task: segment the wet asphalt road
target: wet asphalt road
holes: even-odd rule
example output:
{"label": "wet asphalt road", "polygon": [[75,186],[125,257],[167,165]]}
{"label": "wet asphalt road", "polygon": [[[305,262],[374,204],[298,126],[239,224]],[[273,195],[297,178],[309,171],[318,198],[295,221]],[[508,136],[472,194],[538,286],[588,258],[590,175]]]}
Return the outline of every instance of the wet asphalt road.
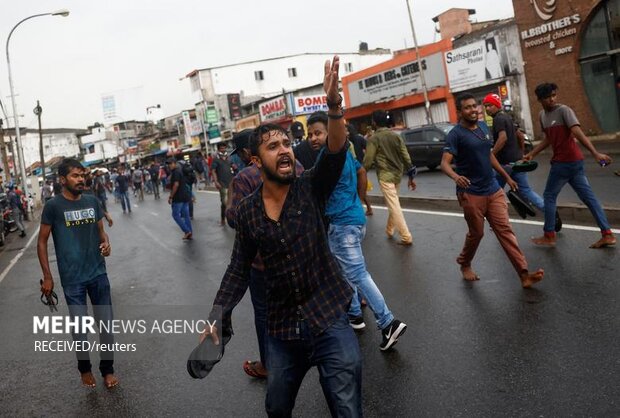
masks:
{"label": "wet asphalt road", "polygon": [[[591,250],[586,247],[599,237],[597,232],[564,229],[556,249],[534,248],[527,239],[541,231],[539,225],[513,224],[531,267],[545,267],[547,278],[534,290],[522,290],[515,274],[490,230],[480,246],[474,267],[483,280],[470,285],[461,280],[454,262],[467,229],[461,217],[406,212],[406,218],[416,242],[412,248],[399,247],[383,235],[387,211],[377,209],[369,221],[365,249],[368,266],[394,314],[410,326],[393,351],[382,354],[371,311],[365,313],[367,329],[358,335],[364,359],[363,394],[366,417],[403,416],[620,416],[620,259],[617,249]],[[110,392],[99,385],[95,390],[81,388],[72,353],[41,354],[33,351],[32,316],[49,313],[38,299],[39,267],[33,242],[0,283],[0,403],[3,416],[196,416],[251,417],[264,415],[265,383],[248,378],[241,370],[243,360],[258,358],[251,304],[247,295],[233,313],[235,334],[222,361],[205,380],[193,380],[186,374],[185,359],[196,343],[194,335],[164,336],[125,336],[116,340],[139,344],[135,353],[117,353],[116,370],[122,384]],[[209,310],[230,255],[235,232],[219,225],[218,195],[199,192],[194,224],[196,240],[184,243],[164,201],[152,202],[150,195],[130,216],[121,214],[118,205],[110,204],[116,222],[110,233],[113,252],[107,263],[117,319],[125,314],[152,319],[170,316],[203,318]],[[310,417],[329,416],[315,370],[308,374],[298,396],[295,416]],[[4,251],[0,257],[0,268],[5,268],[19,251]],[[61,296],[60,314],[67,313]]]}
{"label": "wet asphalt road", "polygon": [[[613,143],[609,144],[595,143],[600,152],[608,153],[614,161],[611,165],[603,168],[596,163],[588,152],[584,150],[585,162],[585,172],[596,195],[603,205],[609,207],[620,208],[620,177],[613,172],[620,169],[620,144]],[[408,196],[415,197],[456,199],[454,182],[438,169],[432,170],[421,166],[417,179],[417,189],[413,192],[408,190],[405,176],[401,182],[400,192],[401,196]],[[538,168],[528,174],[528,181],[533,190],[542,196],[544,191],[546,182],[550,167],[550,153],[546,151],[537,156],[536,160],[539,164]],[[566,185],[558,196],[558,204],[562,205],[569,204],[583,204],[570,186]],[[376,179],[376,173],[373,169],[369,174],[369,178],[373,184],[373,190],[368,192],[373,195],[381,195],[381,191]]]}

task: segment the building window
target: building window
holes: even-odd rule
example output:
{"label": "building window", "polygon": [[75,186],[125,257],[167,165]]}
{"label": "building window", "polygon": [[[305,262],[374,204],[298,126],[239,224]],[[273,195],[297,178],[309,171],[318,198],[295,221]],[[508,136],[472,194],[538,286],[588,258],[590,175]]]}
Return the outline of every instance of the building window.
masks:
{"label": "building window", "polygon": [[297,73],[296,68],[288,68],[288,74],[289,78],[297,77]]}
{"label": "building window", "polygon": [[261,70],[259,70],[254,72],[255,80],[258,81],[263,80],[264,78],[263,71]]}
{"label": "building window", "polygon": [[349,73],[353,71],[353,68],[352,63],[349,62],[344,64],[344,68],[346,73]]}
{"label": "building window", "polygon": [[617,16],[620,9],[620,0],[608,0],[602,2],[589,21],[587,28],[583,31],[580,54],[581,75],[592,110],[598,121],[601,128],[604,132],[617,132],[620,128],[620,120],[618,116],[620,109],[620,90],[616,87],[620,81],[620,32],[617,21],[614,23],[610,16]]}

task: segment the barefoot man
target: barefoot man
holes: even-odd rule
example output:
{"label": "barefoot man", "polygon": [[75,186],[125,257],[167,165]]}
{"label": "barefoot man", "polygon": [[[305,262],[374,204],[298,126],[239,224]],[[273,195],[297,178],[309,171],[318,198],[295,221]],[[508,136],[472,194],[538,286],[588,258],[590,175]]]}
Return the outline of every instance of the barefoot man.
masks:
{"label": "barefoot man", "polygon": [[[80,162],[74,159],[64,159],[58,170],[60,181],[63,187],[62,192],[44,204],[37,247],[37,252],[43,275],[41,292],[48,296],[55,287],[49,264],[47,245],[50,234],[52,233],[60,278],[70,315],[74,318],[87,315],[87,294],[90,298],[96,323],[112,321],[112,313],[110,289],[104,257],[110,256],[111,249],[108,237],[104,230],[103,220],[104,214],[98,199],[94,195],[83,194],[84,186],[84,169]],[[119,382],[114,375],[113,363],[114,359],[113,351],[102,351],[99,368],[107,388],[115,387]],[[91,365],[88,351],[76,351],[82,383],[88,387],[95,387],[95,379],[91,371]],[[100,344],[110,347],[114,345],[114,339],[112,333],[100,332]],[[73,333],[74,341],[87,341],[87,333]]]}
{"label": "barefoot man", "polygon": [[[462,252],[457,259],[464,279],[470,281],[480,280],[470,266],[484,233],[484,218],[488,220],[497,238],[520,278],[523,287],[528,288],[543,278],[544,272],[540,269],[533,273],[529,273],[525,256],[520,249],[515,235],[510,225],[507,204],[503,192],[496,179],[493,169],[504,178],[512,190],[517,190],[517,184],[503,169],[492,152],[493,141],[485,124],[478,121],[478,104],[473,95],[465,93],[457,97],[456,104],[459,122],[448,134],[441,165],[443,172],[455,181],[457,188],[457,196],[469,229]],[[456,171],[451,166],[454,160]]]}

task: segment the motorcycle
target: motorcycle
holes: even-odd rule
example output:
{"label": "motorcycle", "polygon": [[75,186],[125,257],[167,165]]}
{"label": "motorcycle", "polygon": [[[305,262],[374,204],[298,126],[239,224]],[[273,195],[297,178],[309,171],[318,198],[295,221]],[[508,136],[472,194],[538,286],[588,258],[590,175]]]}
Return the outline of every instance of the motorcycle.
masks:
{"label": "motorcycle", "polygon": [[6,237],[9,233],[14,232],[18,229],[16,224],[12,216],[12,210],[6,194],[4,193],[0,193],[0,211],[2,224],[0,227],[0,246],[4,245]]}

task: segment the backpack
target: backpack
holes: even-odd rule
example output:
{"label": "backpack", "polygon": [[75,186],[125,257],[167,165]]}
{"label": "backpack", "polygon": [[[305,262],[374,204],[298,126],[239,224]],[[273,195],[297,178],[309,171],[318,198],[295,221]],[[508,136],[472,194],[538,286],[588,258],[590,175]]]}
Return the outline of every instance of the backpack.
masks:
{"label": "backpack", "polygon": [[192,184],[196,183],[197,179],[196,175],[192,166],[190,163],[186,163],[182,165],[182,173],[185,179],[188,184]]}

